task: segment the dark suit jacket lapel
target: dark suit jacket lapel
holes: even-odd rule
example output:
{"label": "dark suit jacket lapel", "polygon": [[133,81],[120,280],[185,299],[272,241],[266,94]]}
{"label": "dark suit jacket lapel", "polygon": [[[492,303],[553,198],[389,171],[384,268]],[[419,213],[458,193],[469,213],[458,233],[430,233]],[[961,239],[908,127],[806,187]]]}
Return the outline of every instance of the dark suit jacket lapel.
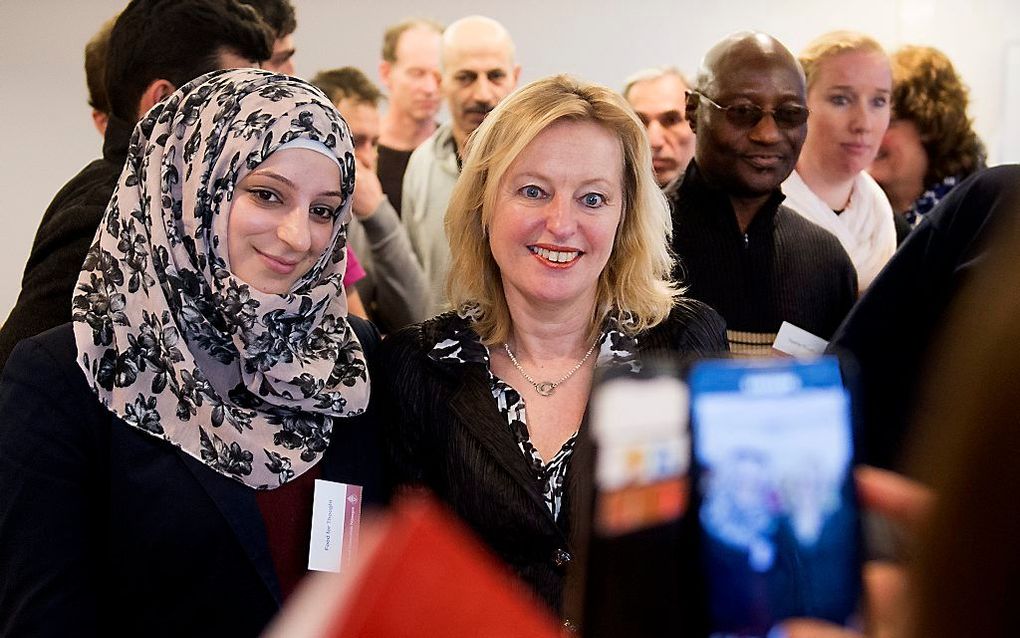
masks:
{"label": "dark suit jacket lapel", "polygon": [[181,450],[177,452],[185,464],[215,504],[228,523],[236,538],[272,596],[279,605],[282,601],[282,595],[269,548],[264,523],[256,499],[256,491],[220,474]]}
{"label": "dark suit jacket lapel", "polygon": [[453,392],[450,402],[451,411],[457,422],[477,439],[491,456],[494,462],[505,470],[527,493],[531,501],[541,514],[555,529],[560,530],[549,510],[527,463],[505,420],[496,407],[490,388],[486,370],[483,366],[476,364],[458,364],[458,370],[462,375]]}

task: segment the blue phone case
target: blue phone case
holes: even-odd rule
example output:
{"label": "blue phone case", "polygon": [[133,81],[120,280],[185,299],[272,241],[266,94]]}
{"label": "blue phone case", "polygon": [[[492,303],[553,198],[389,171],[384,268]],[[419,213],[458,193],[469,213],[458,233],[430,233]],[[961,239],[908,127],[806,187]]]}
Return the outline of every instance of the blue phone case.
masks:
{"label": "blue phone case", "polygon": [[853,423],[850,398],[835,358],[823,357],[809,362],[783,359],[707,361],[696,366],[690,376],[695,492],[699,529],[699,550],[707,593],[707,623],[711,637],[766,636],[773,625],[789,617],[807,616],[852,625],[860,594],[860,529],[853,483]]}

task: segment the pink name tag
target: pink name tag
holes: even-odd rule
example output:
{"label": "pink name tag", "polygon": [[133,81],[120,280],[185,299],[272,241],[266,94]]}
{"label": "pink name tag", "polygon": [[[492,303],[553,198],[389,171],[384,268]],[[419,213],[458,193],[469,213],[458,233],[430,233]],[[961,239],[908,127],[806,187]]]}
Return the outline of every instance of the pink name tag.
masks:
{"label": "pink name tag", "polygon": [[361,512],[362,486],[346,484],[324,480],[315,480],[308,570],[339,572],[351,563],[357,551]]}

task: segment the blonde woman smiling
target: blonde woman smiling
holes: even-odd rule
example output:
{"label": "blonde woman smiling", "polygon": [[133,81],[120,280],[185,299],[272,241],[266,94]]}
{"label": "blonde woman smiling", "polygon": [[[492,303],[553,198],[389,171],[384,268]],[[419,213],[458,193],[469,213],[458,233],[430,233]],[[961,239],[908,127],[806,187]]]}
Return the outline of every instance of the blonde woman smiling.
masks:
{"label": "blonde woman smiling", "polygon": [[636,369],[649,356],[662,353],[696,355],[726,350],[722,319],[705,304],[683,297],[669,277],[673,264],[668,248],[671,216],[656,182],[644,127],[622,97],[607,88],[557,76],[535,82],[504,99],[474,133],[444,221],[454,257],[446,285],[455,310],[389,336],[383,345],[374,388],[382,389],[395,477],[399,483],[426,486],[460,515],[536,594],[554,609],[560,606],[565,571],[572,559],[571,510],[584,476],[570,469],[575,443],[585,431],[585,415],[595,368]]}

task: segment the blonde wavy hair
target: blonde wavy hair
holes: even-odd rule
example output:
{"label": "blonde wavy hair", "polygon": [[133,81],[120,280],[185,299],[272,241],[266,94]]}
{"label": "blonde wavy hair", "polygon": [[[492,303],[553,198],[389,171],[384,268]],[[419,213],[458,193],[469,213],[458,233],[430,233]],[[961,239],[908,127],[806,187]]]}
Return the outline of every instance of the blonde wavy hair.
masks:
{"label": "blonde wavy hair", "polygon": [[534,81],[501,101],[469,139],[462,172],[454,188],[444,221],[453,259],[446,283],[447,297],[454,308],[473,319],[475,329],[488,346],[509,339],[512,324],[499,270],[490,250],[486,230],[494,215],[499,185],[506,171],[524,149],[538,134],[555,122],[565,120],[598,124],[619,138],[623,152],[623,208],[611,255],[597,282],[596,303],[588,335],[594,340],[610,312],[621,318],[621,328],[633,334],[662,322],[677,302],[681,290],[669,279],[674,262],[668,245],[672,229],[669,205],[656,184],[651,163],[651,151],[641,122],[623,98],[606,87],[580,81],[564,74]]}
{"label": "blonde wavy hair", "polygon": [[868,36],[857,32],[841,30],[826,33],[811,41],[798,57],[806,78],[807,88],[809,92],[817,78],[821,65],[824,61],[841,54],[855,52],[863,52],[879,54],[889,65],[889,56],[879,42]]}

